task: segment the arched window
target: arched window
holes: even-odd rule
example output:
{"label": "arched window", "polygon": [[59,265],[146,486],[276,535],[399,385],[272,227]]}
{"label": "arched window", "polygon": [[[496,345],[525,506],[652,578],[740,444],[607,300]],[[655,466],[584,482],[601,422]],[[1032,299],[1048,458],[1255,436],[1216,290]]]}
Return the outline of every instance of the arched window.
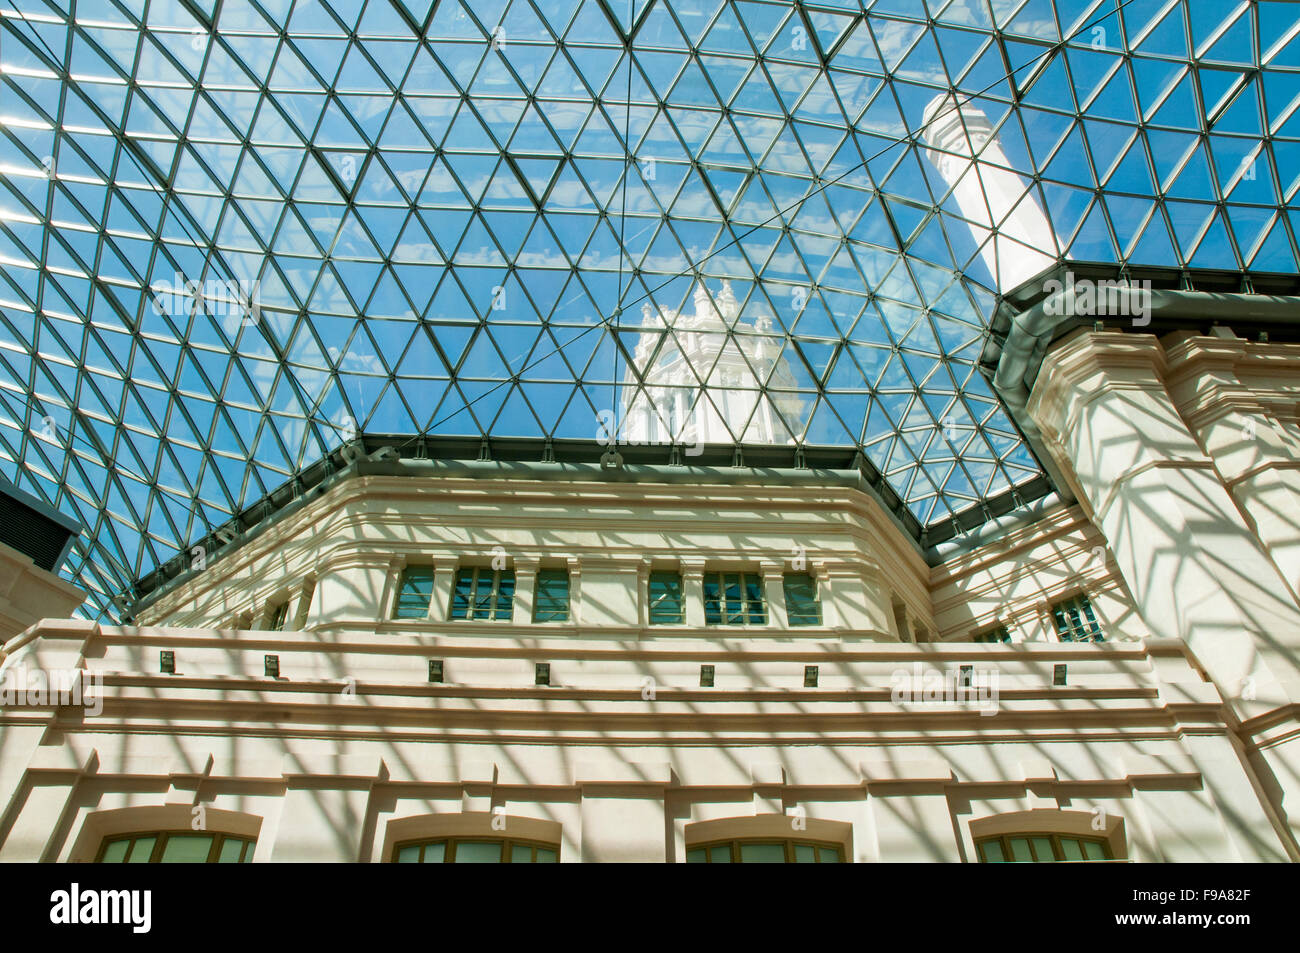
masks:
{"label": "arched window", "polygon": [[399,863],[557,863],[559,858],[559,845],[513,838],[453,837],[444,837],[430,840],[400,842],[394,847],[393,861]]}
{"label": "arched window", "polygon": [[[557,863],[561,861],[564,838],[562,824],[552,820],[493,811],[434,814],[412,814],[391,819],[384,824],[382,837],[376,837],[369,859],[373,862],[411,863]],[[571,841],[568,847],[571,856],[577,849]]]}
{"label": "arched window", "polygon": [[102,842],[95,862],[100,863],[251,863],[256,843],[255,838],[229,834],[188,830],[140,832],[108,836]]}
{"label": "arched window", "polygon": [[59,857],[60,862],[88,863],[249,863],[253,861],[262,823],[260,816],[205,805],[199,829],[195,829],[198,815],[195,808],[187,804],[165,804],[99,810],[89,813],[66,854]]}
{"label": "arched window", "polygon": [[1053,833],[1019,833],[985,837],[975,842],[980,861],[987,863],[1018,862],[1075,862],[1105,860],[1112,859],[1107,839],[1101,836],[1091,837]]}
{"label": "arched window", "polygon": [[686,857],[688,863],[843,863],[843,847],[839,844],[793,839],[779,839],[755,838],[751,839],[735,839],[695,845],[688,847]]}
{"label": "arched window", "polygon": [[685,830],[685,862],[690,863],[845,863],[851,858],[852,829],[850,823],[798,815],[773,814],[723,818],[687,824]]}
{"label": "arched window", "polygon": [[1102,862],[1124,860],[1128,858],[1122,818],[1100,811],[1037,809],[988,816],[970,821],[970,833],[974,848],[974,861],[985,863]]}

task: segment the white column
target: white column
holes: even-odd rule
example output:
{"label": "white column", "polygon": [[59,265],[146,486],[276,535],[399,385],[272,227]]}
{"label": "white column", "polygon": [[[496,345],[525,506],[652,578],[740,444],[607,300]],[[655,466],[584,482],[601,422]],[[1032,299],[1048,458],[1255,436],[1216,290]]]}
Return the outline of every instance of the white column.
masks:
{"label": "white column", "polygon": [[1300,832],[1300,742],[1295,736],[1293,708],[1300,700],[1300,609],[1277,568],[1241,514],[1213,465],[1179,414],[1163,380],[1164,354],[1154,335],[1077,331],[1056,345],[1045,358],[1027,408],[1056,458],[1071,474],[1086,510],[1107,541],[1112,555],[1152,636],[1184,639],[1243,726],[1242,741],[1271,775],[1267,787],[1295,838]]}
{"label": "white column", "polygon": [[1234,337],[1193,336],[1169,348],[1167,379],[1178,409],[1214,463],[1216,470],[1285,580],[1293,596],[1300,594],[1300,442],[1277,421],[1251,386],[1241,378],[1244,371],[1275,385],[1277,395],[1292,407],[1300,382],[1300,348],[1295,345],[1259,345]]}
{"label": "white column", "polygon": [[513,560],[515,575],[515,589],[511,620],[515,623],[528,623],[532,621],[535,602],[535,586],[540,560],[535,557],[517,557]]}
{"label": "white column", "polygon": [[1003,293],[1014,289],[1056,263],[1058,244],[1049,221],[1037,202],[1035,194],[1013,170],[983,111],[971,105],[958,106],[952,94],[945,93],[932,100],[924,114],[927,155],[948,183],[986,263]]}
{"label": "white column", "polygon": [[685,625],[703,628],[705,624],[703,585],[703,576],[705,564],[703,560],[683,559],[681,563],[681,572],[683,584],[683,598],[685,605]]}
{"label": "white column", "polygon": [[763,584],[764,598],[767,605],[768,625],[780,632],[790,629],[785,598],[783,564],[764,561],[760,567]]}

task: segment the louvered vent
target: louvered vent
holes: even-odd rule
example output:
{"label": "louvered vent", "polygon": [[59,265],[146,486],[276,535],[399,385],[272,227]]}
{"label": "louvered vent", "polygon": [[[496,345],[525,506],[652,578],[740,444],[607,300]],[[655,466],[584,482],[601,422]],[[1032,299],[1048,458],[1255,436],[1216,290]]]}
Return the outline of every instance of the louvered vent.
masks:
{"label": "louvered vent", "polygon": [[65,557],[72,540],[78,533],[75,523],[35,499],[4,482],[0,482],[0,542],[30,557],[37,566],[51,572],[57,572]]}

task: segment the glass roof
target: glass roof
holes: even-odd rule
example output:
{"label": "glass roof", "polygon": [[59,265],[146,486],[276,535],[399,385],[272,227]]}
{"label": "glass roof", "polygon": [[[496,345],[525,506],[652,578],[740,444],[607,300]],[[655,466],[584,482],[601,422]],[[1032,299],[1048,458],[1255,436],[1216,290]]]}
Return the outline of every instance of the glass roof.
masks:
{"label": "glass roof", "polygon": [[[608,415],[661,400],[645,383],[644,314],[725,314],[719,339],[761,338],[769,370],[712,381],[709,367],[673,366],[701,383],[688,399],[721,405],[714,388],[768,389],[783,442],[859,447],[923,524],[934,523],[1041,473],[977,366],[999,288],[977,243],[985,240],[926,151],[927,107],[950,92],[989,121],[1005,162],[1051,224],[1051,259],[1295,272],[1295,196],[1300,166],[1300,4],[1239,0],[892,0],[795,4],[732,0],[96,0],[2,0],[0,33],[0,472],[86,526],[64,573],[92,591],[95,607],[356,432],[595,438]],[[692,296],[723,294],[727,307],[694,306]],[[672,344],[672,320],[659,319],[652,332]]]}

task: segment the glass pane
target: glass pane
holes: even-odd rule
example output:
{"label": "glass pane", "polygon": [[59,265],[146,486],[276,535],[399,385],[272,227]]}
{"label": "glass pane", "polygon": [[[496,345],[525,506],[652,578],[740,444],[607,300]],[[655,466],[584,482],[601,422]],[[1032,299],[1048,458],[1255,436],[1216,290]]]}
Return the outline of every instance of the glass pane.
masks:
{"label": "glass pane", "polygon": [[128,860],[129,863],[148,863],[156,842],[156,836],[148,836],[150,837],[139,838],[134,841]]}
{"label": "glass pane", "polygon": [[785,849],[784,844],[741,844],[741,863],[785,863]]}
{"label": "glass pane", "polygon": [[118,863],[123,862],[126,856],[127,850],[131,843],[129,839],[122,839],[108,844],[104,851],[101,862],[106,863]]}
{"label": "glass pane", "polygon": [[816,863],[816,849],[811,845],[796,844],[794,847],[795,863]]}
{"label": "glass pane", "polygon": [[1107,859],[1104,850],[1101,844],[1086,840],[1083,844],[1083,849],[1088,860],[1100,860]]}
{"label": "glass pane", "polygon": [[650,624],[680,624],[683,620],[682,585],[680,574],[668,572],[657,572],[651,574],[649,581]]}
{"label": "glass pane", "polygon": [[558,854],[556,850],[547,848],[536,848],[536,863],[558,863]]}
{"label": "glass pane", "polygon": [[534,620],[539,622],[558,621],[569,621],[569,585],[568,572],[561,570],[542,570],[537,576],[534,606]]}
{"label": "glass pane", "polygon": [[1032,862],[1032,855],[1030,850],[1029,841],[1025,838],[1013,838],[1009,840],[1012,853],[1012,859],[1016,862]]}
{"label": "glass pane", "polygon": [[742,624],[744,620],[742,612],[741,589],[740,578],[738,574],[730,573],[723,576],[723,593],[725,601],[725,607],[724,614],[727,624]]}
{"label": "glass pane", "polygon": [[1050,838],[1038,837],[1034,837],[1032,841],[1035,857],[1038,862],[1056,862],[1056,857],[1051,842]]}
{"label": "glass pane", "polygon": [[445,861],[446,847],[446,842],[436,842],[424,846],[424,852],[423,863],[441,863]]}
{"label": "glass pane", "polygon": [[818,848],[819,862],[824,863],[840,863],[840,852],[834,848],[820,847]]}
{"label": "glass pane", "polygon": [[815,583],[811,577],[805,574],[787,574],[784,578],[784,588],[786,600],[788,622],[792,626],[821,625],[821,611],[816,599]]}
{"label": "glass pane", "polygon": [[704,848],[695,848],[687,851],[686,859],[688,863],[707,863],[707,856]]}
{"label": "glass pane", "polygon": [[462,569],[457,574],[455,588],[453,596],[451,618],[456,619],[463,619],[467,618],[473,586],[473,576],[471,571]]}
{"label": "glass pane", "polygon": [[418,863],[420,859],[420,848],[417,844],[403,848],[399,851],[397,861],[399,863]]}
{"label": "glass pane", "polygon": [[511,846],[511,863],[533,863],[533,852],[531,847],[528,845],[515,844]]}
{"label": "glass pane", "polygon": [[455,863],[499,863],[502,855],[502,843],[498,841],[457,841],[454,859]]}
{"label": "glass pane", "polygon": [[709,849],[710,859],[711,863],[732,863],[732,855],[731,846],[728,844],[715,846]]}
{"label": "glass pane", "polygon": [[704,589],[704,598],[705,620],[707,625],[719,624],[722,619],[720,603],[720,584],[716,575],[705,576]]}
{"label": "glass pane", "polygon": [[227,837],[223,840],[218,857],[218,863],[239,863],[244,845],[244,841],[240,839]]}
{"label": "glass pane", "polygon": [[508,620],[512,617],[513,601],[515,586],[515,573],[511,570],[499,572],[495,581],[497,592],[494,614],[493,618],[499,620]]}
{"label": "glass pane", "polygon": [[472,600],[472,619],[490,619],[493,608],[494,595],[493,590],[494,574],[490,571],[473,569],[475,579]]}
{"label": "glass pane", "polygon": [[423,618],[427,617],[432,595],[434,575],[433,567],[414,566],[405,568],[399,591],[397,606],[394,614],[395,618]]}
{"label": "glass pane", "polygon": [[1006,861],[1005,855],[1000,841],[996,840],[991,840],[983,842],[978,846],[985,863],[1001,863]]}
{"label": "glass pane", "polygon": [[1060,838],[1060,843],[1065,861],[1080,861],[1084,859],[1084,855],[1079,842],[1071,838]]}
{"label": "glass pane", "polygon": [[745,581],[745,588],[747,604],[748,623],[758,625],[766,623],[766,616],[763,597],[763,590],[761,578],[754,576],[746,576]]}
{"label": "glass pane", "polygon": [[161,863],[206,863],[212,844],[212,835],[177,834],[168,836],[161,859]]}

